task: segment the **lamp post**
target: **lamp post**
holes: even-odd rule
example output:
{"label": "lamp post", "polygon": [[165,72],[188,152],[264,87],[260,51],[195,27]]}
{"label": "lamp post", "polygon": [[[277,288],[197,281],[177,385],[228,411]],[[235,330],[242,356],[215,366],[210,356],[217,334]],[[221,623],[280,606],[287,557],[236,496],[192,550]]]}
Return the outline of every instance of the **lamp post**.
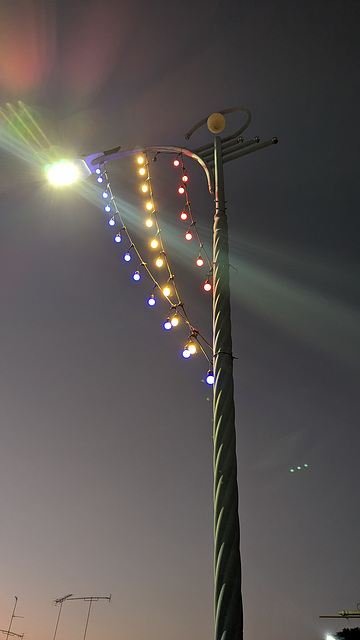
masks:
{"label": "lamp post", "polygon": [[[245,122],[233,135],[222,138],[216,134],[214,142],[193,150],[182,147],[165,146],[145,147],[140,150],[146,153],[181,153],[194,159],[201,165],[206,175],[209,190],[215,199],[215,212],[213,226],[213,362],[214,378],[213,401],[213,433],[214,449],[213,454],[214,476],[214,596],[215,640],[243,640],[243,613],[241,583],[240,531],[239,522],[234,393],[229,272],[228,228],[226,211],[223,164],[244,155],[277,143],[277,137],[261,143],[258,137],[244,141],[241,135],[251,122],[250,112],[243,108],[229,108],[200,121],[186,134],[185,139],[189,140],[193,133],[206,123],[211,133],[221,133],[225,126],[225,114],[239,112],[245,117]],[[73,165],[74,175],[78,172],[84,179],[110,160],[139,153],[140,149],[124,151],[117,147],[107,151],[93,154]]]}

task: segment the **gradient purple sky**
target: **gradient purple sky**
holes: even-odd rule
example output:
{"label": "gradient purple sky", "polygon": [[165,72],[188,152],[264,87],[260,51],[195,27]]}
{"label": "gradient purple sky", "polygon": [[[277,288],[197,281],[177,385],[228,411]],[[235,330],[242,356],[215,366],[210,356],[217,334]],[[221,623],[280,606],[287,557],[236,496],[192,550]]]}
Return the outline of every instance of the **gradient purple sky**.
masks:
{"label": "gradient purple sky", "polygon": [[[209,113],[236,105],[250,109],[253,119],[245,137],[279,138],[280,144],[225,165],[231,247],[231,276],[238,450],[245,640],[316,640],[353,623],[318,617],[354,607],[359,600],[359,304],[359,83],[359,5],[353,0],[181,2],[0,0],[0,107],[23,100],[52,143],[71,156],[85,155],[121,144],[124,149],[145,145],[184,145],[184,133]],[[200,640],[213,636],[212,553],[212,435],[210,389],[202,382],[207,366],[201,355],[184,362],[180,355],[187,334],[183,327],[168,333],[161,328],[168,306],[146,307],[151,284],[134,284],[92,188],[53,192],[46,183],[35,155],[24,159],[3,118],[0,130],[1,278],[0,629],[7,629],[16,594],[19,600],[12,631],[26,634],[26,640],[52,640],[58,611],[51,603],[64,595],[113,597],[94,604],[86,640]],[[201,291],[202,277],[193,266],[196,248],[184,243],[177,195],[178,175],[164,156],[154,166],[153,185],[166,244],[192,324],[211,337],[210,299]],[[129,228],[144,237],[143,208],[132,158],[108,164],[110,177]],[[194,216],[210,253],[212,203],[200,168],[186,161]],[[56,640],[82,640],[87,603],[65,603]],[[188,142],[192,149],[212,138],[204,128]],[[232,115],[225,134],[241,126],[238,116]],[[308,467],[292,474],[289,469],[307,463]]]}

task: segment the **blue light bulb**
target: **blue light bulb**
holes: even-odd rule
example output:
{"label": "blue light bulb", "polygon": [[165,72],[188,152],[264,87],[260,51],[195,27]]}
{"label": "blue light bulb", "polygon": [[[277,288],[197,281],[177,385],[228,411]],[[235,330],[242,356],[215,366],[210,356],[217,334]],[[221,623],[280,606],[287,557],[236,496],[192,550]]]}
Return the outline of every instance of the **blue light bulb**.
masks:
{"label": "blue light bulb", "polygon": [[131,257],[130,253],[126,252],[128,253],[125,253],[123,259],[125,259],[123,260],[127,262],[131,261]]}
{"label": "blue light bulb", "polygon": [[169,330],[173,327],[172,326],[170,319],[168,318],[164,323],[164,329]]}
{"label": "blue light bulb", "polygon": [[105,190],[102,194],[102,196],[105,200],[106,199],[109,197],[109,193],[106,191]]}
{"label": "blue light bulb", "polygon": [[149,306],[154,306],[156,304],[156,300],[154,296],[155,295],[151,295],[148,300],[148,302],[147,300]]}
{"label": "blue light bulb", "polygon": [[104,211],[107,213],[111,212],[111,207],[110,205],[107,205],[104,207]]}
{"label": "blue light bulb", "polygon": [[120,243],[122,241],[122,237],[121,237],[120,233],[118,234],[114,237],[114,241],[117,243]]}
{"label": "blue light bulb", "polygon": [[190,350],[189,352],[188,348],[184,348],[183,353],[182,351],[182,356],[186,359],[188,359],[191,355]]}
{"label": "blue light bulb", "polygon": [[111,227],[115,226],[116,222],[115,222],[114,218],[110,218],[108,222],[109,226],[113,226]]}
{"label": "blue light bulb", "polygon": [[205,380],[208,385],[213,385],[214,383],[214,375],[212,371],[210,370],[209,370],[206,376]]}
{"label": "blue light bulb", "polygon": [[101,172],[100,168],[97,168],[95,171],[96,174],[100,174]]}
{"label": "blue light bulb", "polygon": [[133,280],[135,281],[139,281],[141,279],[141,275],[140,275],[139,271],[135,271],[137,272],[134,272],[133,276]]}
{"label": "blue light bulb", "polygon": [[100,176],[98,176],[97,181],[98,183],[102,183],[103,182],[103,178]]}

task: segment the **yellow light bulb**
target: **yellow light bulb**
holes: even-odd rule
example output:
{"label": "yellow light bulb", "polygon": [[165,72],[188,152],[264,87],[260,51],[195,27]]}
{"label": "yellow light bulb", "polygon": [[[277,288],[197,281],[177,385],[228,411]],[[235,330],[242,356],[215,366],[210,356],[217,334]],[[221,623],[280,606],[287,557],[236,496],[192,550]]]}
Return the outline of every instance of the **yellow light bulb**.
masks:
{"label": "yellow light bulb", "polygon": [[157,257],[156,263],[155,261],[156,266],[160,268],[161,267],[163,266],[164,262],[162,258],[160,256],[158,259]]}
{"label": "yellow light bulb", "polygon": [[177,315],[174,315],[172,319],[171,318],[171,323],[173,327],[178,326],[179,322],[179,319]]}
{"label": "yellow light bulb", "polygon": [[152,219],[150,218],[148,218],[145,222],[146,226],[149,228],[151,228],[152,227],[154,223]]}
{"label": "yellow light bulb", "polygon": [[195,354],[197,350],[197,348],[195,344],[193,343],[189,343],[187,349],[188,347],[188,351],[192,354]]}
{"label": "yellow light bulb", "polygon": [[168,297],[171,293],[171,290],[169,286],[165,286],[163,289],[163,292],[164,296]]}
{"label": "yellow light bulb", "polygon": [[141,191],[144,193],[147,193],[149,189],[148,185],[147,184],[143,184],[141,187]]}
{"label": "yellow light bulb", "polygon": [[145,167],[140,167],[139,171],[139,175],[144,176],[146,174],[146,170]]}
{"label": "yellow light bulb", "polygon": [[150,244],[151,247],[155,249],[158,248],[159,243],[158,240],[154,239],[153,239]]}
{"label": "yellow light bulb", "polygon": [[137,159],[138,164],[144,164],[145,160],[143,156],[138,156]]}
{"label": "yellow light bulb", "polygon": [[153,209],[153,205],[151,201],[148,201],[145,206],[148,211],[151,211]]}

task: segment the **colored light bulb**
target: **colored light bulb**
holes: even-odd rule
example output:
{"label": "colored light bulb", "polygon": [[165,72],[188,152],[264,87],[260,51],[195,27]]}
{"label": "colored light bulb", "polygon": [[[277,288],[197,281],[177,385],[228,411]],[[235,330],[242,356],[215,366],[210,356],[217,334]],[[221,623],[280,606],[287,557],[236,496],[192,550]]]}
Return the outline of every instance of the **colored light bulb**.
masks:
{"label": "colored light bulb", "polygon": [[212,290],[212,285],[210,281],[208,280],[204,283],[203,287],[204,291],[209,292]]}
{"label": "colored light bulb", "polygon": [[172,328],[171,322],[169,318],[168,317],[166,321],[165,321],[163,325],[164,327],[164,329],[169,330]]}
{"label": "colored light bulb", "polygon": [[140,275],[139,271],[135,271],[133,275],[133,280],[135,281],[139,281],[141,279],[141,275]]}
{"label": "colored light bulb", "polygon": [[171,290],[169,286],[165,286],[163,289],[163,293],[165,297],[167,297],[171,294]]}
{"label": "colored light bulb", "polygon": [[122,239],[121,235],[119,232],[114,238],[115,242],[117,243],[121,243]]}
{"label": "colored light bulb", "polygon": [[115,226],[116,223],[114,218],[110,218],[108,221],[109,226]]}
{"label": "colored light bulb", "polygon": [[208,385],[213,385],[214,383],[214,375],[212,371],[210,369],[207,373],[205,380]]}
{"label": "colored light bulb", "polygon": [[125,253],[123,257],[124,261],[128,262],[131,261],[131,255],[128,251],[127,253]]}
{"label": "colored light bulb", "polygon": [[149,186],[147,184],[143,184],[141,187],[141,191],[144,193],[147,193],[149,190]]}
{"label": "colored light bulb", "polygon": [[153,239],[150,243],[151,248],[155,249],[158,248],[159,244],[158,240],[157,239]]}
{"label": "colored light bulb", "polygon": [[145,160],[143,156],[142,157],[141,155],[137,157],[137,162],[139,165],[144,164]]}
{"label": "colored light bulb", "polygon": [[185,235],[185,239],[188,241],[192,240],[193,236],[191,232],[189,230]]}
{"label": "colored light bulb", "polygon": [[149,306],[154,306],[156,304],[156,300],[153,294],[148,298],[148,302],[147,300]]}
{"label": "colored light bulb", "polygon": [[182,352],[182,356],[186,359],[190,357],[191,356],[191,352],[186,348],[184,348],[184,350]]}
{"label": "colored light bulb", "polygon": [[153,205],[151,201],[148,201],[145,206],[145,207],[148,211],[152,211],[153,207]]}
{"label": "colored light bulb", "polygon": [[203,266],[204,265],[204,261],[202,257],[200,256],[199,255],[196,261],[196,265],[199,267]]}
{"label": "colored light bulb", "polygon": [[179,318],[177,314],[175,314],[171,320],[171,323],[173,327],[174,327],[178,326],[179,322]]}
{"label": "colored light bulb", "polygon": [[161,267],[164,265],[164,261],[160,256],[158,259],[157,257],[156,263],[155,261],[156,266],[160,268]]}
{"label": "colored light bulb", "polygon": [[109,193],[106,191],[105,190],[102,194],[102,196],[105,200],[106,199],[109,197]]}
{"label": "colored light bulb", "polygon": [[188,216],[187,212],[186,211],[182,211],[180,215],[181,220],[185,220],[183,221],[187,220]]}
{"label": "colored light bulb", "polygon": [[97,168],[95,171],[96,174],[101,174],[101,172],[100,168]]}
{"label": "colored light bulb", "polygon": [[177,167],[181,164],[180,163],[179,159],[175,158],[177,159],[174,159],[173,164],[173,166]]}
{"label": "colored light bulb", "polygon": [[152,219],[150,218],[148,218],[145,222],[146,226],[149,228],[151,228],[152,227],[154,223]]}
{"label": "colored light bulb", "polygon": [[195,354],[197,352],[197,348],[195,344],[193,343],[189,343],[187,347],[188,351],[189,349],[190,354]]}
{"label": "colored light bulb", "polygon": [[100,176],[98,176],[97,181],[97,182],[101,184],[103,182],[103,178]]}
{"label": "colored light bulb", "polygon": [[181,185],[178,189],[178,193],[181,195],[185,193],[185,188],[182,186]]}
{"label": "colored light bulb", "polygon": [[139,172],[138,171],[139,175],[144,176],[146,174],[146,170],[145,167],[140,167]]}
{"label": "colored light bulb", "polygon": [[104,208],[104,211],[107,213],[111,212],[111,206],[107,204]]}
{"label": "colored light bulb", "polygon": [[182,181],[186,183],[187,181],[188,183],[189,178],[185,173],[182,177]]}

